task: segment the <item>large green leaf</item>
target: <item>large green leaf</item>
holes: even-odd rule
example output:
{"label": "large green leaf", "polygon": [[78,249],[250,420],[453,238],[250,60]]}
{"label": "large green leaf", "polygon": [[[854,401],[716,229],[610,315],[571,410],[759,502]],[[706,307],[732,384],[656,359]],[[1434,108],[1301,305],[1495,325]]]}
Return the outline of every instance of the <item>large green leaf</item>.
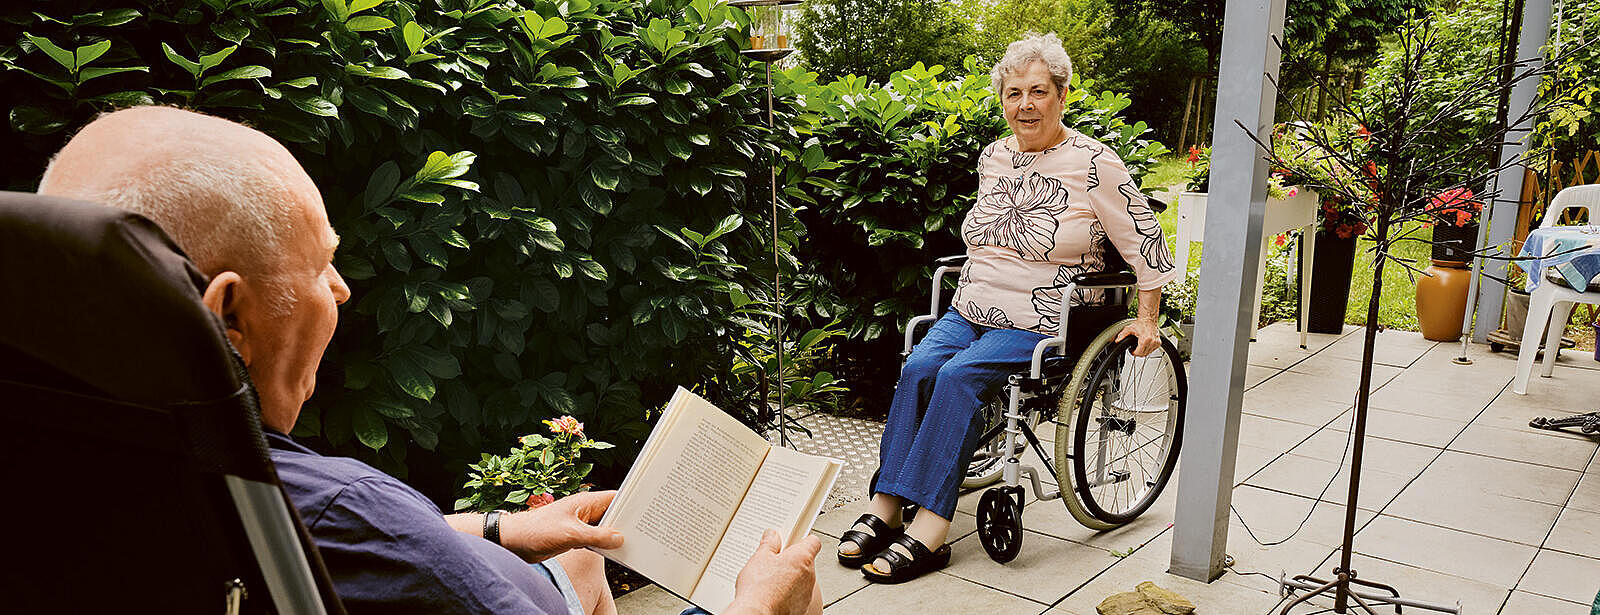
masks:
{"label": "large green leaf", "polygon": [[385,363],[396,385],[407,394],[425,401],[430,401],[437,391],[432,379],[412,353],[400,353],[389,358]]}
{"label": "large green leaf", "polygon": [[373,410],[362,406],[357,406],[352,409],[353,413],[351,426],[358,440],[364,445],[375,450],[383,449],[388,444],[388,433],[382,417]]}

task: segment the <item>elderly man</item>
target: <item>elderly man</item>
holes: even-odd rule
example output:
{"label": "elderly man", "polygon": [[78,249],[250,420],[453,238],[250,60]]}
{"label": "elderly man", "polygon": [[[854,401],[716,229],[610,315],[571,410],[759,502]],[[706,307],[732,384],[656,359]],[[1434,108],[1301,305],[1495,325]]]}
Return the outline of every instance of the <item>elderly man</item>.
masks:
{"label": "elderly man", "polygon": [[[610,502],[613,492],[577,494],[532,511],[492,517],[474,514],[443,515],[426,497],[398,480],[353,459],[321,456],[288,438],[302,407],[314,390],[316,368],[337,324],[337,306],[348,300],[351,292],[331,262],[338,241],[315,185],[285,147],[260,132],[226,120],[170,108],[140,107],[104,115],[86,126],[56,155],[41,182],[39,193],[98,202],[135,211],[159,223],[210,279],[202,301],[224,321],[229,339],[243,358],[260,398],[262,419],[277,470],[325,559],[341,597],[351,613],[615,613],[600,556],[582,547],[615,548],[624,540],[618,531],[594,526]],[[776,533],[770,532],[737,580],[735,601],[727,613],[790,613],[821,612],[812,561],[821,546],[815,537],[781,551]]]}

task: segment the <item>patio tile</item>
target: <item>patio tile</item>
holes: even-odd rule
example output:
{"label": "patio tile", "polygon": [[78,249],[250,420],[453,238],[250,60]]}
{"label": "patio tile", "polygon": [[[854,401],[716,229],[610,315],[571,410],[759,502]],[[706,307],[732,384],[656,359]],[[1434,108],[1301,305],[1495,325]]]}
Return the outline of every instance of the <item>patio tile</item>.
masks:
{"label": "patio tile", "polygon": [[1594,456],[1597,446],[1595,441],[1556,437],[1546,431],[1512,430],[1473,423],[1449,445],[1449,449],[1535,464],[1575,470],[1583,470]]}
{"label": "patio tile", "polygon": [[[1496,612],[1509,594],[1510,588],[1428,569],[1423,567],[1366,556],[1359,553],[1353,556],[1351,566],[1361,578],[1392,586],[1399,591],[1402,597],[1443,606],[1453,606],[1459,603],[1463,613],[1475,614]],[[1519,615],[1545,615],[1537,612],[1515,612]],[[1377,609],[1381,613],[1389,613],[1393,610]],[[1406,609],[1405,613],[1412,613],[1414,609]],[[1415,610],[1420,614],[1430,611]]]}
{"label": "patio tile", "polygon": [[1545,549],[1540,551],[1515,589],[1528,592],[1575,602],[1593,602],[1600,574],[1600,560]]}
{"label": "patio tile", "polygon": [[[1379,438],[1367,437],[1364,448],[1363,463],[1365,468],[1403,475],[1416,476],[1441,453],[1440,449]],[[1347,431],[1349,423],[1342,423],[1339,429],[1323,428],[1295,447],[1289,453],[1328,461],[1350,463],[1354,441]]]}
{"label": "patio tile", "polygon": [[878,615],[884,613],[913,613],[920,615],[987,613],[998,615],[1035,615],[1044,611],[1047,605],[1029,600],[941,572],[927,575],[900,585],[870,584],[824,609],[830,615]]}
{"label": "patio tile", "polygon": [[1498,612],[1504,615],[1538,614],[1543,615],[1590,615],[1591,609],[1590,604],[1580,604],[1521,591],[1512,591],[1503,608]]}
{"label": "patio tile", "polygon": [[822,540],[823,545],[814,563],[817,579],[822,595],[824,605],[832,604],[869,584],[858,569],[845,567],[839,563],[836,556],[839,540],[834,538],[819,536]]}
{"label": "patio tile", "polygon": [[1463,389],[1451,392],[1435,392],[1390,385],[1374,392],[1369,399],[1369,408],[1378,408],[1461,422],[1472,421],[1494,398],[1495,393],[1469,389]]}
{"label": "patio tile", "polygon": [[1263,417],[1294,422],[1319,427],[1325,425],[1351,407],[1349,400],[1342,401],[1333,401],[1311,397],[1301,397],[1290,392],[1290,397],[1284,397],[1275,391],[1271,392],[1262,391],[1262,386],[1245,393],[1241,404],[1243,413]]}
{"label": "patio tile", "polygon": [[1576,488],[1567,504],[1567,508],[1596,513],[1600,513],[1600,467],[1591,464],[1585,475]]}
{"label": "patio tile", "polygon": [[[1240,544],[1232,538],[1242,538],[1247,545],[1257,545],[1243,530],[1245,523],[1261,542],[1276,542],[1294,535],[1294,540],[1332,547],[1342,544],[1345,507],[1325,502],[1318,502],[1310,498],[1246,485],[1233,490],[1232,504],[1235,512],[1229,521],[1237,527],[1230,529],[1230,547]],[[1357,509],[1357,526],[1358,531],[1377,514],[1371,510]]]}
{"label": "patio tile", "polygon": [[1246,365],[1245,378],[1244,386],[1248,389],[1253,387],[1267,379],[1280,373],[1282,370],[1274,368],[1254,365]]}
{"label": "patio tile", "polygon": [[1168,529],[1174,518],[1176,498],[1175,482],[1170,482],[1159,498],[1145,513],[1125,525],[1108,531],[1095,531],[1084,526],[1074,519],[1061,500],[1039,501],[1024,507],[1023,524],[1025,529],[1061,539],[1109,550],[1125,551],[1155,539]]}
{"label": "patio tile", "polygon": [[1439,483],[1468,492],[1481,491],[1560,506],[1566,503],[1581,474],[1579,472],[1447,450],[1421,474],[1417,484]]}
{"label": "patio tile", "polygon": [[1195,603],[1199,614],[1263,613],[1279,601],[1276,594],[1228,582],[1233,575],[1225,574],[1223,578],[1209,584],[1166,573],[1170,561],[1171,543],[1170,534],[1164,536],[1118,562],[1056,605],[1050,613],[1058,615],[1066,613],[1094,614],[1096,605],[1112,594],[1133,590],[1141,581],[1152,581],[1162,587],[1176,592]]}
{"label": "patio tile", "polygon": [[616,598],[617,613],[655,614],[659,613],[666,614],[677,613],[690,607],[689,603],[675,596],[658,586],[651,584]]}
{"label": "patio tile", "polygon": [[1055,603],[1083,583],[1119,561],[1106,550],[1076,543],[1025,530],[1021,550],[1016,559],[1002,565],[990,559],[976,536],[970,536],[952,544],[952,562],[945,573],[1047,604]]}
{"label": "patio tile", "polygon": [[1240,417],[1239,444],[1280,451],[1286,451],[1302,441],[1316,431],[1317,426],[1250,414],[1245,414]]}
{"label": "patio tile", "polygon": [[[1360,381],[1360,361],[1331,355],[1325,352],[1311,357],[1288,368],[1287,372],[1314,376],[1345,385],[1352,393]],[[1402,374],[1405,370],[1399,367],[1374,363],[1371,375],[1371,385],[1375,390]]]}
{"label": "patio tile", "polygon": [[[1349,467],[1332,462],[1290,453],[1279,458],[1247,481],[1246,484],[1312,498],[1320,497],[1323,501],[1339,504],[1344,502],[1348,491]],[[1359,507],[1377,511],[1393,499],[1413,477],[1364,467],[1362,477]]]}
{"label": "patio tile", "polygon": [[1354,378],[1336,377],[1302,373],[1290,370],[1282,373],[1251,389],[1248,394],[1254,396],[1267,396],[1282,400],[1298,400],[1315,399],[1349,406],[1355,400],[1358,380]]}
{"label": "patio tile", "polygon": [[1600,378],[1591,370],[1556,370],[1551,378],[1539,378],[1537,368],[1529,382],[1527,394],[1519,395],[1509,390],[1495,401],[1502,401],[1509,405],[1546,410],[1548,414],[1589,412],[1600,409],[1600,405],[1597,401],[1597,393],[1600,389]]}
{"label": "patio tile", "polygon": [[[1438,344],[1421,337],[1420,333],[1395,330],[1386,330],[1377,333],[1374,344],[1374,363],[1402,367],[1410,365]],[[1322,354],[1359,361],[1364,355],[1364,334],[1358,331],[1343,337],[1328,347]]]}
{"label": "patio tile", "polygon": [[1544,540],[1561,512],[1560,506],[1503,495],[1444,481],[1434,482],[1418,479],[1384,510],[1385,515],[1441,526],[1536,547]]}
{"label": "patio tile", "polygon": [[1380,516],[1357,532],[1354,545],[1357,552],[1373,557],[1474,580],[1508,589],[1513,588],[1538,550],[1534,547],[1387,516]]}
{"label": "patio tile", "polygon": [[1281,370],[1311,356],[1312,352],[1299,349],[1297,345],[1263,345],[1259,343],[1252,343],[1247,356],[1247,365]]}
{"label": "patio tile", "polygon": [[[959,496],[957,502],[956,512],[975,515],[980,499],[987,488],[971,490]],[[1038,501],[1030,483],[1025,481],[1021,484],[1024,488],[1024,510]]]}
{"label": "patio tile", "polygon": [[[1467,420],[1450,420],[1391,410],[1368,407],[1366,434],[1370,437],[1409,443],[1438,448],[1443,448],[1467,426]],[[1342,416],[1328,424],[1324,429],[1346,432],[1351,428],[1350,416]]]}
{"label": "patio tile", "polygon": [[[1542,546],[1547,549],[1555,550],[1591,558],[1600,558],[1600,513],[1591,512],[1572,508],[1568,508],[1562,511],[1553,529]],[[1596,586],[1597,591],[1600,591],[1600,586]]]}
{"label": "patio tile", "polygon": [[[1528,424],[1536,417],[1562,417],[1579,413],[1570,409],[1561,409],[1537,405],[1530,405],[1512,393],[1507,392],[1490,404],[1473,423],[1479,425],[1540,435],[1550,438],[1556,438],[1584,442],[1595,442],[1592,438],[1573,431],[1535,429]],[[1600,387],[1596,387],[1595,395],[1600,398]]]}
{"label": "patio tile", "polygon": [[[1236,454],[1235,469],[1235,485],[1240,484],[1286,452],[1285,450],[1262,448],[1241,443],[1238,447]],[[1287,449],[1288,444],[1282,446]],[[1177,479],[1175,474],[1174,483]],[[1181,472],[1181,465],[1178,471]]]}

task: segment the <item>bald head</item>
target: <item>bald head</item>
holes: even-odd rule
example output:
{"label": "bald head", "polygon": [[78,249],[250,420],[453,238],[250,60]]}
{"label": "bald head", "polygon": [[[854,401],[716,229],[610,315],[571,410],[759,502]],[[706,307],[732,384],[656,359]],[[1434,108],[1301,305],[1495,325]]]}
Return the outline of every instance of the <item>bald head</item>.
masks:
{"label": "bald head", "polygon": [[41,182],[38,193],[96,202],[141,213],[161,225],[204,272],[210,275],[226,270],[269,277],[281,269],[284,242],[296,230],[292,204],[311,198],[320,208],[320,196],[311,180],[286,148],[261,132],[227,120],[173,108],[149,106],[126,109],[101,116],[83,128],[53,159]]}

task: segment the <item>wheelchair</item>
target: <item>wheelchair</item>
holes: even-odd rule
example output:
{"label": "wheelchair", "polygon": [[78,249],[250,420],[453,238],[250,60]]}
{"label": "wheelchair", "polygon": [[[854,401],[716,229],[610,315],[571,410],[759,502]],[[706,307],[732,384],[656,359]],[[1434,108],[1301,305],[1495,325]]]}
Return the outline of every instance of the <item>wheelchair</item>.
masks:
{"label": "wheelchair", "polygon": [[[1040,502],[1061,499],[1074,519],[1092,530],[1107,531],[1128,523],[1147,510],[1159,496],[1176,467],[1181,439],[1187,381],[1175,343],[1163,334],[1160,348],[1144,358],[1130,355],[1138,341],[1131,336],[1119,342],[1114,339],[1127,323],[1127,291],[1137,283],[1134,275],[1108,245],[1108,271],[1082,274],[1051,290],[1060,290],[1060,317],[1056,336],[1037,343],[1028,370],[1010,375],[979,411],[984,430],[961,483],[964,490],[990,486],[981,497],[976,516],[980,542],[992,560],[1003,564],[1017,557],[1022,545],[1023,478],[1029,481]],[[965,254],[937,259],[929,313],[912,318],[906,325],[902,360],[909,357],[919,330],[940,318],[945,276],[960,271]],[[1070,307],[1070,299],[1078,290],[1100,290],[1110,295],[1105,305]],[[1058,487],[1046,491],[1037,468],[1021,464],[1020,455],[1032,448]],[[1047,451],[1034,432],[1041,424],[1056,428],[1054,451]]]}

